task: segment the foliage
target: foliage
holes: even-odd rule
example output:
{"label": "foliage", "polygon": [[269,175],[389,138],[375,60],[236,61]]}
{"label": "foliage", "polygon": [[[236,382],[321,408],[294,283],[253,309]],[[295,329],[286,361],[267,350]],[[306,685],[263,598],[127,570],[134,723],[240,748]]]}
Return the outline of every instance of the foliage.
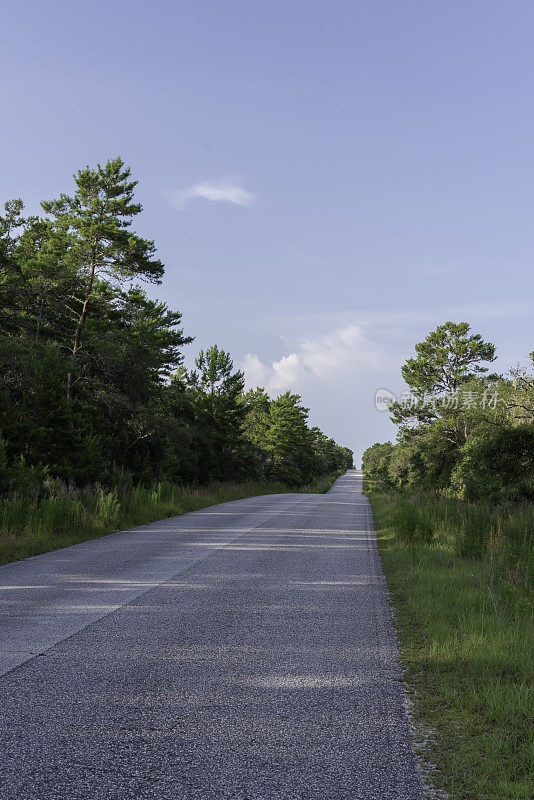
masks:
{"label": "foliage", "polygon": [[485,364],[494,360],[495,347],[471,333],[467,323],[446,323],[430,334],[401,369],[414,401],[392,405],[392,419],[400,426],[396,444],[373,444],[363,455],[364,483],[371,497],[383,563],[395,611],[407,683],[413,694],[415,719],[424,763],[434,764],[429,781],[457,800],[530,798],[532,783],[532,738],[529,722],[533,712],[532,675],[532,606],[534,590],[534,382],[528,370],[516,369],[507,377],[486,374]]}
{"label": "foliage", "polygon": [[435,531],[431,544],[404,540],[394,534],[398,494],[371,494],[380,552],[394,608],[406,684],[411,697],[416,743],[431,788],[428,796],[445,796],[461,800],[526,800],[532,796],[533,769],[532,748],[534,744],[531,720],[534,713],[532,654],[534,647],[532,617],[534,504],[530,503],[511,509],[498,509],[432,493],[406,492],[402,497],[428,518]]}
{"label": "foliage", "polygon": [[[495,358],[495,346],[483,341],[479,334],[472,334],[467,323],[448,323],[439,327],[415,348],[417,355],[407,360],[401,371],[410,388],[414,401],[392,404],[392,419],[400,426],[396,444],[373,444],[363,455],[365,485],[377,489],[427,489],[493,504],[534,499],[534,377],[526,370],[515,369],[508,377],[487,374],[484,364]],[[534,365],[534,352],[529,356]]]}
{"label": "foliage", "polygon": [[[488,371],[483,362],[492,362],[496,358],[494,345],[484,342],[479,334],[471,334],[469,324],[465,322],[457,323],[447,322],[429,334],[425,340],[415,346],[416,356],[407,359],[401,370],[404,379],[416,400],[425,401],[430,394],[435,400],[444,395],[454,396],[464,384]],[[434,404],[420,403],[406,407],[399,403],[392,405],[392,416],[395,422],[402,424],[414,419],[423,422],[431,420],[438,416]]]}
{"label": "foliage", "polygon": [[[74,176],[74,193],[41,203],[44,215],[25,217],[21,199],[7,202],[0,217],[0,490],[6,497],[46,498],[46,483],[58,479],[78,489],[98,481],[107,486],[97,514],[109,523],[117,518],[114,494],[119,476],[128,476],[129,485],[190,484],[218,481],[281,480],[299,486],[352,464],[352,453],[307,425],[307,414],[297,394],[271,398],[260,388],[245,394],[243,374],[234,368],[230,354],[215,345],[199,353],[194,371],[183,367],[183,348],[193,340],[181,330],[181,313],[148,296],[141,282],[160,283],[164,270],[153,242],[131,229],[142,208],[134,197],[136,182],[119,157],[95,168],[85,167]],[[63,500],[51,501],[50,514],[54,517]]]}
{"label": "foliage", "polygon": [[480,334],[470,334],[470,327],[468,323],[459,323],[447,322],[428,335],[426,339],[415,347],[417,356],[408,359],[402,369],[403,377],[410,388],[420,391],[434,391],[453,392],[470,379],[487,371],[487,367],[480,365],[485,361],[493,361],[495,357],[495,345],[484,342]]}
{"label": "foliage", "polygon": [[433,535],[433,531],[432,526],[428,519],[415,504],[404,498],[402,498],[397,501],[392,518],[392,526],[395,531],[404,542],[430,542]]}
{"label": "foliage", "polygon": [[[29,495],[24,492],[10,493],[0,498],[0,564],[76,543],[105,534],[217,504],[258,495],[294,491],[284,484],[265,480],[238,482],[216,482],[199,486],[180,486],[167,482],[161,482],[148,486],[133,483],[128,473],[116,473],[114,488],[104,487],[98,482],[80,488],[46,476],[39,494]],[[310,484],[298,488],[300,492],[322,493],[328,490],[340,473],[319,476]]]}
{"label": "foliage", "polygon": [[465,443],[460,452],[460,459],[453,473],[451,484],[458,494],[474,500],[486,499],[492,502],[519,500],[523,498],[534,498],[534,425],[520,425],[515,427],[504,427],[482,432]]}

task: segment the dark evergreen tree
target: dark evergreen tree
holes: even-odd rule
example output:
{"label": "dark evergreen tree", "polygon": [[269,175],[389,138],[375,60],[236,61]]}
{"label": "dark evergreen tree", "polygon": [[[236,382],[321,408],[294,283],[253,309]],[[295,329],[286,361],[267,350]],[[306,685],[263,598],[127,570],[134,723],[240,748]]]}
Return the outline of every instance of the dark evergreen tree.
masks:
{"label": "dark evergreen tree", "polygon": [[293,394],[288,391],[273,401],[270,406],[270,423],[266,438],[269,457],[268,468],[269,477],[291,484],[303,484],[313,476],[314,468],[314,462],[311,436],[307,426],[307,421],[309,409],[302,407],[300,395]]}
{"label": "dark evergreen tree", "polygon": [[0,489],[12,491],[55,476],[79,485],[96,480],[112,483],[119,474],[122,480],[199,482],[272,477],[295,484],[348,463],[349,455],[318,431],[306,428],[307,413],[298,396],[287,393],[273,402],[261,388],[245,394],[243,372],[235,369],[230,355],[215,345],[198,354],[195,370],[189,374],[182,364],[182,348],[193,340],[182,333],[180,313],[148,297],[137,281],[159,282],[164,271],[153,242],[136,235],[129,227],[142,208],[134,199],[135,183],[120,157],[94,169],[88,167],[75,175],[75,192],[41,204],[46,216],[24,218],[22,200],[6,202],[0,221]]}
{"label": "dark evergreen tree", "polygon": [[141,278],[154,282],[160,282],[164,269],[162,264],[155,256],[155,246],[152,241],[141,238],[129,230],[132,220],[142,209],[140,204],[134,202],[133,195],[137,182],[130,180],[131,172],[119,157],[95,169],[87,167],[75,175],[76,191],[72,197],[62,194],[59,199],[43,202],[42,207],[54,220],[52,235],[64,248],[63,259],[67,268],[75,271],[79,279],[79,291],[73,299],[73,329],[71,351],[72,357],[67,376],[66,394],[68,403],[72,404],[77,376],[77,355],[82,345],[82,335],[101,281],[110,281],[114,285]]}

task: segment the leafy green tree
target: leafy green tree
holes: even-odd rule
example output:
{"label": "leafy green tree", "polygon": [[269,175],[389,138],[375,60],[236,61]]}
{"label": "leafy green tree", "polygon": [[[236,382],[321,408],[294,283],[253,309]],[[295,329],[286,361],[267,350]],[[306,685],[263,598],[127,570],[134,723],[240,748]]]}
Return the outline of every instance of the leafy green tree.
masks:
{"label": "leafy green tree", "polygon": [[182,333],[181,314],[148,297],[137,281],[159,282],[164,271],[152,243],[129,230],[141,207],[134,199],[135,183],[120,157],[94,169],[87,168],[76,173],[74,194],[42,203],[45,216],[24,218],[22,200],[6,202],[0,221],[0,491],[40,492],[45,481],[61,478],[81,486],[90,481],[125,482],[236,480],[274,476],[295,483],[352,461],[352,454],[315,429],[310,433],[299,397],[289,393],[273,402],[262,389],[244,394],[243,375],[226,352],[215,345],[197,356],[196,370],[189,374],[182,364],[182,347],[193,340]]}
{"label": "leafy green tree", "polygon": [[493,361],[495,357],[495,345],[484,342],[480,334],[471,334],[469,324],[464,322],[460,323],[447,322],[428,335],[426,339],[415,347],[417,356],[407,360],[401,371],[406,383],[415,391],[454,392],[466,381],[489,370],[481,362]]}
{"label": "leafy green tree", "polygon": [[396,444],[390,456],[388,468],[388,474],[390,483],[397,489],[404,489],[416,486],[421,485],[424,477],[424,461],[422,455],[422,440],[420,436],[416,435],[408,435]]}
{"label": "leafy green tree", "polygon": [[4,215],[0,217],[0,276],[4,281],[10,272],[9,268],[16,260],[16,251],[18,240],[17,230],[24,225],[25,220],[22,216],[23,208],[23,203],[20,198],[8,201],[4,203]]}
{"label": "leafy green tree", "polygon": [[[514,424],[527,424],[534,423],[534,374],[530,373],[525,369],[512,369],[510,380],[500,383],[499,390],[499,396],[510,421]],[[531,365],[534,369],[534,351],[529,354]]]}
{"label": "leafy green tree", "polygon": [[126,291],[112,294],[111,303],[106,303],[102,296],[95,300],[92,315],[86,324],[85,345],[79,356],[79,368],[77,405],[83,411],[78,427],[97,433],[99,437],[110,443],[107,450],[110,460],[118,464],[123,464],[146,480],[160,475],[158,464],[165,448],[163,431],[167,426],[165,395],[170,375],[182,362],[181,347],[192,340],[182,334],[180,313],[169,310],[165,303],[150,299],[140,287],[134,286]]}
{"label": "leafy green tree", "polygon": [[267,449],[269,454],[268,473],[270,478],[297,485],[304,483],[312,477],[314,461],[311,436],[307,424],[309,409],[303,407],[301,403],[301,397],[288,391],[271,402],[270,409],[270,424],[266,438]]}
{"label": "leafy green tree", "polygon": [[[439,401],[413,406],[397,403],[392,408],[392,417],[400,427],[397,445],[374,445],[364,453],[363,464],[366,478],[386,488],[388,484],[400,490],[417,487],[454,493],[472,500],[487,502],[515,501],[534,498],[534,378],[525,370],[514,369],[508,378],[487,374],[488,368],[485,364],[495,359],[495,347],[471,333],[467,323],[448,324],[439,327],[416,347],[416,357],[408,359],[402,370],[403,376],[419,402],[429,394]],[[449,397],[453,402],[438,402]]]}
{"label": "leafy green tree", "polygon": [[80,291],[80,280],[76,269],[67,263],[68,238],[67,233],[56,228],[51,220],[32,216],[26,220],[17,244],[16,257],[20,280],[18,297],[23,309],[20,330],[29,338],[33,339],[36,344],[41,341],[60,342],[64,346],[68,346],[72,328],[70,317],[74,313],[71,307],[72,301]]}
{"label": "leafy green tree", "polygon": [[462,449],[462,457],[452,475],[451,483],[454,490],[460,495],[472,500],[498,502],[503,500],[516,501],[527,499],[534,500],[534,425],[519,425],[482,433],[468,441]]}
{"label": "leafy green tree", "polygon": [[220,396],[231,396],[236,398],[242,393],[244,386],[244,376],[240,370],[233,371],[234,367],[232,359],[229,353],[219,348],[215,343],[205,351],[201,350],[195,361],[198,372],[195,377],[196,382],[202,391],[211,397]]}
{"label": "leafy green tree", "polygon": [[202,476],[204,480],[229,480],[242,473],[245,445],[243,427],[246,411],[241,399],[244,388],[244,376],[240,370],[235,370],[230,354],[214,344],[205,351],[201,350],[195,361],[197,369],[189,375],[189,382],[194,391],[195,418],[199,436],[200,450],[202,454]]}
{"label": "leafy green tree", "polygon": [[52,475],[80,483],[101,478],[105,470],[105,462],[99,442],[91,431],[69,431],[67,427],[68,411],[64,388],[66,366],[61,349],[56,343],[44,343],[36,345],[33,339],[0,337],[0,431],[6,442],[6,451],[11,465],[17,465],[22,457],[28,468],[44,465],[48,466]]}
{"label": "leafy green tree", "polygon": [[319,475],[333,472],[342,469],[348,469],[352,467],[353,456],[352,452],[347,448],[340,448],[333,439],[329,438],[317,427],[313,427],[310,431],[312,446],[315,458],[315,464],[314,471]]}
{"label": "leafy green tree", "polygon": [[4,215],[0,215],[0,334],[18,334],[22,327],[22,319],[24,315],[24,304],[21,297],[21,291],[23,284],[23,279],[19,269],[17,256],[18,238],[17,230],[24,225],[22,200],[16,199],[5,202],[4,207]]}
{"label": "leafy green tree", "polygon": [[133,218],[142,211],[141,206],[132,199],[137,182],[130,180],[131,172],[119,157],[95,169],[87,167],[75,175],[76,191],[72,197],[62,194],[59,199],[43,202],[43,210],[54,219],[53,234],[65,246],[64,261],[68,268],[75,270],[80,280],[79,294],[74,299],[74,327],[71,350],[72,366],[67,375],[67,401],[72,404],[76,372],[76,357],[82,345],[82,334],[101,280],[119,284],[141,278],[158,284],[163,274],[163,265],[155,256],[155,246],[153,241],[141,238],[129,230]]}
{"label": "leafy green tree", "polygon": [[270,415],[271,399],[263,387],[258,387],[250,390],[244,395],[243,400],[246,412],[244,423],[244,431],[247,438],[252,444],[261,449],[266,449],[267,435],[270,424]]}
{"label": "leafy green tree", "polygon": [[498,376],[487,375],[488,369],[486,365],[495,359],[495,346],[483,340],[480,334],[472,334],[468,323],[448,322],[439,326],[415,347],[416,356],[407,359],[401,371],[411,393],[410,402],[397,402],[390,406],[392,420],[399,425],[399,452],[393,453],[390,465],[390,477],[394,485],[422,483],[426,485],[447,486],[459,455],[459,450],[472,432],[471,424],[476,413],[463,403],[463,395],[474,396],[476,406]]}
{"label": "leafy green tree", "polygon": [[262,478],[268,477],[268,441],[267,437],[271,422],[270,412],[271,406],[271,399],[263,387],[258,387],[249,391],[241,397],[245,412],[243,432],[247,445],[247,459],[249,472],[251,477]]}
{"label": "leafy green tree", "polygon": [[462,386],[469,381],[488,372],[485,362],[491,362],[496,358],[494,344],[484,342],[480,334],[471,334],[469,323],[463,322],[459,323],[447,322],[428,335],[425,340],[415,346],[416,356],[408,359],[401,369],[402,375],[416,401],[414,404],[394,403],[391,407],[393,421],[401,425],[415,421],[419,423],[430,423],[440,415],[435,404],[428,400],[432,397],[436,399],[447,395],[454,397]]}
{"label": "leafy green tree", "polygon": [[362,456],[362,467],[366,480],[372,489],[384,489],[391,486],[390,471],[390,464],[394,446],[390,441],[385,443],[376,443],[365,450]]}
{"label": "leafy green tree", "polygon": [[338,446],[339,450],[341,454],[341,461],[340,468],[347,470],[354,469],[354,456],[353,451],[349,448],[345,446]]}

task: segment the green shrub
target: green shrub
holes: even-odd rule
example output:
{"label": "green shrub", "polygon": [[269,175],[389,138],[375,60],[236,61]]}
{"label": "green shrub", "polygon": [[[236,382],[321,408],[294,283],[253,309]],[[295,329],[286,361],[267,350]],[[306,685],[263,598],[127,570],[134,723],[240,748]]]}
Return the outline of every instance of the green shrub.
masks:
{"label": "green shrub", "polygon": [[115,493],[113,492],[105,492],[101,488],[97,503],[97,519],[99,524],[104,528],[112,528],[118,523],[120,512],[120,504]]}
{"label": "green shrub", "polygon": [[461,457],[451,476],[451,487],[456,494],[468,500],[500,503],[504,502],[513,503],[534,499],[534,429],[532,425],[522,425],[514,427],[502,429],[481,434],[469,440],[460,450]]}
{"label": "green shrub", "polygon": [[489,509],[483,506],[469,504],[466,508],[466,513],[461,532],[457,539],[457,551],[461,556],[479,558],[483,556],[487,548],[489,541],[492,528],[493,519]]}
{"label": "green shrub", "polygon": [[[265,494],[288,492],[288,487],[280,483],[261,481],[251,481],[240,483],[216,482],[203,486],[183,486],[162,481],[151,486],[133,485],[129,475],[123,472],[118,486],[103,488],[100,483],[89,484],[83,489],[44,474],[41,494],[24,494],[11,492],[7,497],[0,497],[0,564],[115,531],[159,520],[220,503]],[[325,492],[339,473],[317,479],[313,484],[298,489],[303,492]],[[0,470],[2,465],[0,447]]]}
{"label": "green shrub", "polygon": [[409,542],[431,542],[433,535],[433,529],[429,517],[421,512],[413,503],[405,499],[398,500],[392,515],[392,525],[397,535],[403,540]]}
{"label": "green shrub", "polygon": [[[420,492],[404,498],[420,513],[431,516],[435,534],[432,544],[414,543],[407,547],[390,533],[399,495],[371,495],[371,500],[381,558],[388,583],[400,643],[404,675],[412,699],[415,742],[434,797],[448,797],[457,800],[526,800],[532,798],[533,707],[532,676],[534,644],[532,627],[534,555],[534,503],[528,503],[508,509],[484,505],[479,509],[463,500]],[[479,559],[462,557],[455,551],[467,532],[477,548],[482,541],[485,550]],[[412,510],[397,513],[406,522],[407,517],[416,518]]]}

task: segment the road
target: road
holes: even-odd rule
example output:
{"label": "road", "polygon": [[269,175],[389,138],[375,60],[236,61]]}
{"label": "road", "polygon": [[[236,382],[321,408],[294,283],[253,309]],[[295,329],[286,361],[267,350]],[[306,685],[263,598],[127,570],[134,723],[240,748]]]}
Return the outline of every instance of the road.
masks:
{"label": "road", "polygon": [[353,470],[338,480],[327,494],[270,495],[231,502],[0,567],[0,797],[4,800],[148,800],[420,800],[422,795],[410,741],[395,641],[368,502],[361,492],[361,473]]}

